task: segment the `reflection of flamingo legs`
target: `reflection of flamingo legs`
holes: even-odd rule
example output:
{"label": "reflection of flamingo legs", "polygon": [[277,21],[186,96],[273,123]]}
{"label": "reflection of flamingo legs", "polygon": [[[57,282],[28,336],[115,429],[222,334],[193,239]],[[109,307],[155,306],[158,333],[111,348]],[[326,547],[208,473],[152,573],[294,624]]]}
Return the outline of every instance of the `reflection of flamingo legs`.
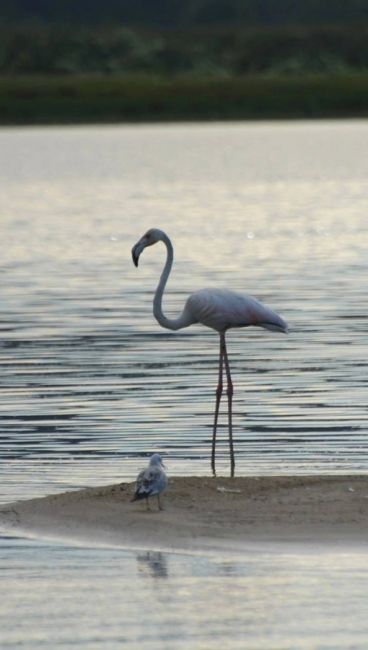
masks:
{"label": "reflection of flamingo legs", "polygon": [[214,419],[212,445],[211,464],[212,471],[214,476],[216,475],[215,464],[215,459],[216,437],[220,402],[223,390],[223,366],[225,362],[225,368],[227,380],[228,412],[228,420],[229,442],[230,451],[231,477],[234,477],[235,465],[232,430],[232,406],[233,388],[226,346],[225,333],[221,332],[220,337],[219,373],[218,384],[216,391],[216,402]]}

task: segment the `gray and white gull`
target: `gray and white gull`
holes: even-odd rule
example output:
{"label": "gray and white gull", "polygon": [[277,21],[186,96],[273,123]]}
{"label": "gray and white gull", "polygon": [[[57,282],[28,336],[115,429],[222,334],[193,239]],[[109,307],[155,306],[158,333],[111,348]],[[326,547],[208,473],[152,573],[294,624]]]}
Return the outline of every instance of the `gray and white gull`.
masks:
{"label": "gray and white gull", "polygon": [[149,510],[149,498],[153,496],[157,496],[158,507],[159,511],[163,509],[160,502],[160,494],[166,489],[168,482],[161,456],[156,453],[151,456],[148,467],[141,471],[138,475],[136,483],[135,493],[132,500],[133,502],[142,499],[146,499],[147,510]]}

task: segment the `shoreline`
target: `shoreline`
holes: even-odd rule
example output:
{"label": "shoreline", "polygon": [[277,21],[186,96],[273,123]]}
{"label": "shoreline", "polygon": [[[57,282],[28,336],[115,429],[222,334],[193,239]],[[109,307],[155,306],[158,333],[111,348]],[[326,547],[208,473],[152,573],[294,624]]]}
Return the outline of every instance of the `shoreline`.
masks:
{"label": "shoreline", "polygon": [[7,534],[87,545],[188,553],[224,553],[241,554],[252,549],[301,547],[312,550],[317,545],[326,549],[345,550],[351,546],[368,551],[368,475],[288,476],[230,478],[224,477],[172,477],[163,499],[164,511],[158,511],[155,497],[151,501],[151,511],[146,511],[145,501],[131,503],[135,482],[85,489],[7,504],[0,507],[0,529]]}
{"label": "shoreline", "polygon": [[242,76],[214,77],[179,75],[170,77],[139,74],[119,75],[78,74],[72,75],[0,75],[0,125],[40,125],[104,124],[177,123],[187,122],[288,120],[309,119],[364,119],[368,117],[368,72],[292,75],[250,74]]}

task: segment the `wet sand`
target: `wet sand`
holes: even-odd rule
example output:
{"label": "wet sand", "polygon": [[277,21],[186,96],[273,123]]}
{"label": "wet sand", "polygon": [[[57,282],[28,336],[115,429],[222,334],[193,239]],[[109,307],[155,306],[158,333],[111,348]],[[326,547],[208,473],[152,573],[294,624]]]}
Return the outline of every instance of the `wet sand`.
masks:
{"label": "wet sand", "polygon": [[0,509],[0,527],[8,533],[43,537],[47,539],[63,539],[76,543],[120,546],[126,548],[195,552],[241,551],[264,544],[301,543],[305,545],[325,544],[343,548],[350,545],[368,546],[368,476],[347,476],[247,477],[234,479],[226,478],[180,477],[170,478],[167,492],[163,497],[164,511],[158,511],[155,497],[150,502],[151,511],[146,511],[145,501],[131,503],[135,483],[124,483],[110,486],[91,488],[3,505]]}

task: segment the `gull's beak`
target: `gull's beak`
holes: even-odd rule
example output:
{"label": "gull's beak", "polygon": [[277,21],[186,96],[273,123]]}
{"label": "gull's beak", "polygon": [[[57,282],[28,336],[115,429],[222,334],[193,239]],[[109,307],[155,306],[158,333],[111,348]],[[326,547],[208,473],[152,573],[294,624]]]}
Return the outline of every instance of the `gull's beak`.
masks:
{"label": "gull's beak", "polygon": [[138,263],[140,255],[146,246],[147,244],[145,237],[143,237],[133,246],[132,251],[132,259],[135,266],[138,267]]}

